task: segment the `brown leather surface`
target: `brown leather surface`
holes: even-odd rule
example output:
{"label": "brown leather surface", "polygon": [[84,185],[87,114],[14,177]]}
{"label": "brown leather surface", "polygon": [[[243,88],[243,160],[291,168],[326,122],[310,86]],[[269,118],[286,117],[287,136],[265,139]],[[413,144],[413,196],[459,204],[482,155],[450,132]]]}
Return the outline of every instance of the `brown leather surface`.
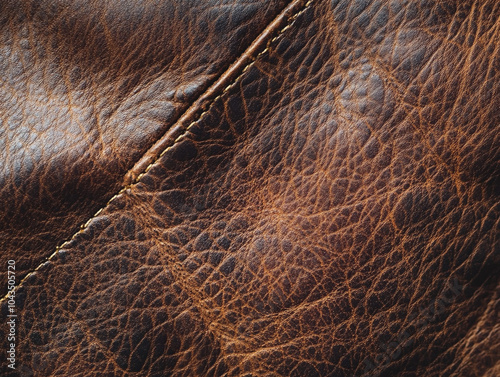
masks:
{"label": "brown leather surface", "polygon": [[[500,258],[499,237],[500,5],[495,1],[318,1],[299,2],[286,23],[268,34],[268,43],[202,111],[192,112],[188,130],[172,144],[133,185],[126,188],[51,258],[21,284],[16,293],[19,316],[18,371],[5,375],[68,376],[497,376],[500,368]],[[8,310],[4,299],[1,312]]]}
{"label": "brown leather surface", "polygon": [[[0,220],[0,264],[4,266],[8,257],[16,259],[19,277],[34,269],[50,255],[121,188],[124,175],[158,138],[162,136],[195,99],[238,57],[284,6],[284,1],[238,1],[222,2],[190,1],[65,1],[8,1],[0,2],[0,184],[0,201],[3,205]],[[3,297],[7,289],[3,283],[0,290]],[[0,276],[5,281],[5,272],[2,268]]]}

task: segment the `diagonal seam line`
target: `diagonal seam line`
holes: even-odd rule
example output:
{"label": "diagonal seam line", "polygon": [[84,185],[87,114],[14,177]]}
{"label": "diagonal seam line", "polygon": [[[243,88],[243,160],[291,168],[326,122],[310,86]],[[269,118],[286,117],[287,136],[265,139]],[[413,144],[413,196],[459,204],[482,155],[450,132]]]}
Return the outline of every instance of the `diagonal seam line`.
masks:
{"label": "diagonal seam line", "polygon": [[[176,143],[180,136],[185,133],[190,125],[204,114],[216,99],[226,91],[232,83],[234,83],[240,75],[246,68],[250,64],[265,50],[259,53],[270,41],[275,32],[287,24],[291,23],[293,17],[300,12],[302,6],[305,8],[311,1],[304,5],[307,0],[294,0],[271,22],[232,65],[188,108],[178,120],[139,160],[129,171],[125,176],[123,185],[126,186],[137,182],[140,178],[157,159],[161,156],[162,152]],[[280,34],[285,31],[281,29]]]}
{"label": "diagonal seam line", "polygon": [[[309,7],[313,0],[292,0],[259,35],[233,64],[196,100],[192,104],[166,133],[150,147],[132,168],[126,173],[120,191],[116,194],[90,218],[82,225],[78,231],[67,240],[57,247],[53,254],[25,276],[16,287],[15,292],[35,273],[48,263],[79,234],[86,230],[91,222],[118,197],[141,179],[165,152],[174,146],[190,128],[196,122],[210,109],[214,102],[230,89],[254,61],[268,50],[268,45],[279,37],[282,33],[288,29],[296,18]],[[0,300],[0,305],[9,298],[9,291]]]}

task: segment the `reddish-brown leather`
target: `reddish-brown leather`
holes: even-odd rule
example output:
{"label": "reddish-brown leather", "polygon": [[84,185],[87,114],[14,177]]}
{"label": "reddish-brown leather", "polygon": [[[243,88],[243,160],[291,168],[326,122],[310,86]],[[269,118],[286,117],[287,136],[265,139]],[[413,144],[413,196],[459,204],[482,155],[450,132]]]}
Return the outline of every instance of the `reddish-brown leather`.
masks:
{"label": "reddish-brown leather", "polygon": [[[466,1],[311,0],[280,3],[235,1],[175,2],[109,2],[37,2],[20,9],[10,2],[0,5],[4,48],[0,50],[1,71],[7,66],[0,102],[5,159],[1,198],[4,208],[2,259],[27,260],[23,274],[32,271],[16,290],[18,316],[17,371],[1,366],[6,376],[494,376],[500,375],[500,251],[499,242],[500,4],[494,0]],[[61,100],[69,107],[76,95],[51,74],[59,65],[70,73],[73,65],[85,67],[78,79],[89,82],[78,111],[61,110]],[[169,143],[159,156],[148,149],[167,129],[181,125],[184,132]],[[23,45],[49,45],[56,44],[30,65],[23,62]],[[190,87],[180,101],[169,99],[166,92]],[[69,196],[73,201],[59,212],[43,202],[63,203]],[[125,41],[120,49],[107,44],[118,36]],[[142,155],[153,156],[150,163],[134,165]],[[90,107],[108,121],[92,120]],[[6,325],[1,326],[0,339],[6,339]],[[252,53],[238,57],[249,45]],[[197,97],[212,99],[199,105]],[[5,297],[1,313],[8,313]],[[74,230],[89,219],[80,232]]]}

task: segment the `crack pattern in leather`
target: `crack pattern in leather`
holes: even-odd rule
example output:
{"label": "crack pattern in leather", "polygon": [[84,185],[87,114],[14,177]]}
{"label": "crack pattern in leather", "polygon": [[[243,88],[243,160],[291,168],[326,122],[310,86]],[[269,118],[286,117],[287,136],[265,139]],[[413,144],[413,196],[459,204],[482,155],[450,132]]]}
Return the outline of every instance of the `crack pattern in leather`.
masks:
{"label": "crack pattern in leather", "polygon": [[[159,138],[209,85],[221,75],[284,6],[284,2],[230,1],[222,2],[146,1],[135,4],[125,1],[9,1],[0,3],[0,159],[0,200],[4,208],[0,220],[0,244],[2,265],[10,258],[16,258],[20,278],[47,258],[60,242],[76,232],[80,226],[119,190],[124,175],[147,149]],[[3,284],[0,293],[6,294]]]}
{"label": "crack pattern in leather", "polygon": [[499,199],[498,195],[499,45],[500,7],[493,1],[444,2],[352,1],[313,1],[173,146],[169,148],[137,183],[123,192],[17,290],[20,319],[19,363],[32,375],[47,376],[495,376],[499,369]]}

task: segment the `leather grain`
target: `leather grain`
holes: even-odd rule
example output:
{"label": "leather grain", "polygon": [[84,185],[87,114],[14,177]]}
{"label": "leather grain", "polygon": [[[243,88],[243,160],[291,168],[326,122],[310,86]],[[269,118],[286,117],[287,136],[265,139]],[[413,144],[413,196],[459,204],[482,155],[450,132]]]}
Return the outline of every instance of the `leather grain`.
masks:
{"label": "leather grain", "polygon": [[[16,293],[19,316],[18,374],[41,376],[497,376],[500,371],[500,250],[499,239],[500,5],[495,1],[318,1],[302,2],[282,26],[270,34],[267,45],[203,111],[194,112],[188,128],[135,182],[110,201],[98,215],[20,285]],[[138,126],[129,120],[123,123],[134,135]],[[115,2],[117,9],[126,10],[128,2]],[[265,20],[262,9],[250,19]],[[128,149],[126,142],[116,144],[121,153]],[[151,97],[164,95],[164,86]]]}
{"label": "leather grain", "polygon": [[[0,3],[0,170],[0,200],[3,206],[0,221],[0,261],[3,266],[9,257],[16,258],[19,278],[31,271],[54,252],[55,248],[74,233],[121,188],[124,175],[155,141],[163,135],[189,106],[244,50],[284,6],[284,1],[227,1],[210,3],[205,1],[143,1],[138,3],[127,1],[7,1]],[[2,296],[7,292],[3,283],[0,291]],[[5,270],[0,275],[5,282]]]}

